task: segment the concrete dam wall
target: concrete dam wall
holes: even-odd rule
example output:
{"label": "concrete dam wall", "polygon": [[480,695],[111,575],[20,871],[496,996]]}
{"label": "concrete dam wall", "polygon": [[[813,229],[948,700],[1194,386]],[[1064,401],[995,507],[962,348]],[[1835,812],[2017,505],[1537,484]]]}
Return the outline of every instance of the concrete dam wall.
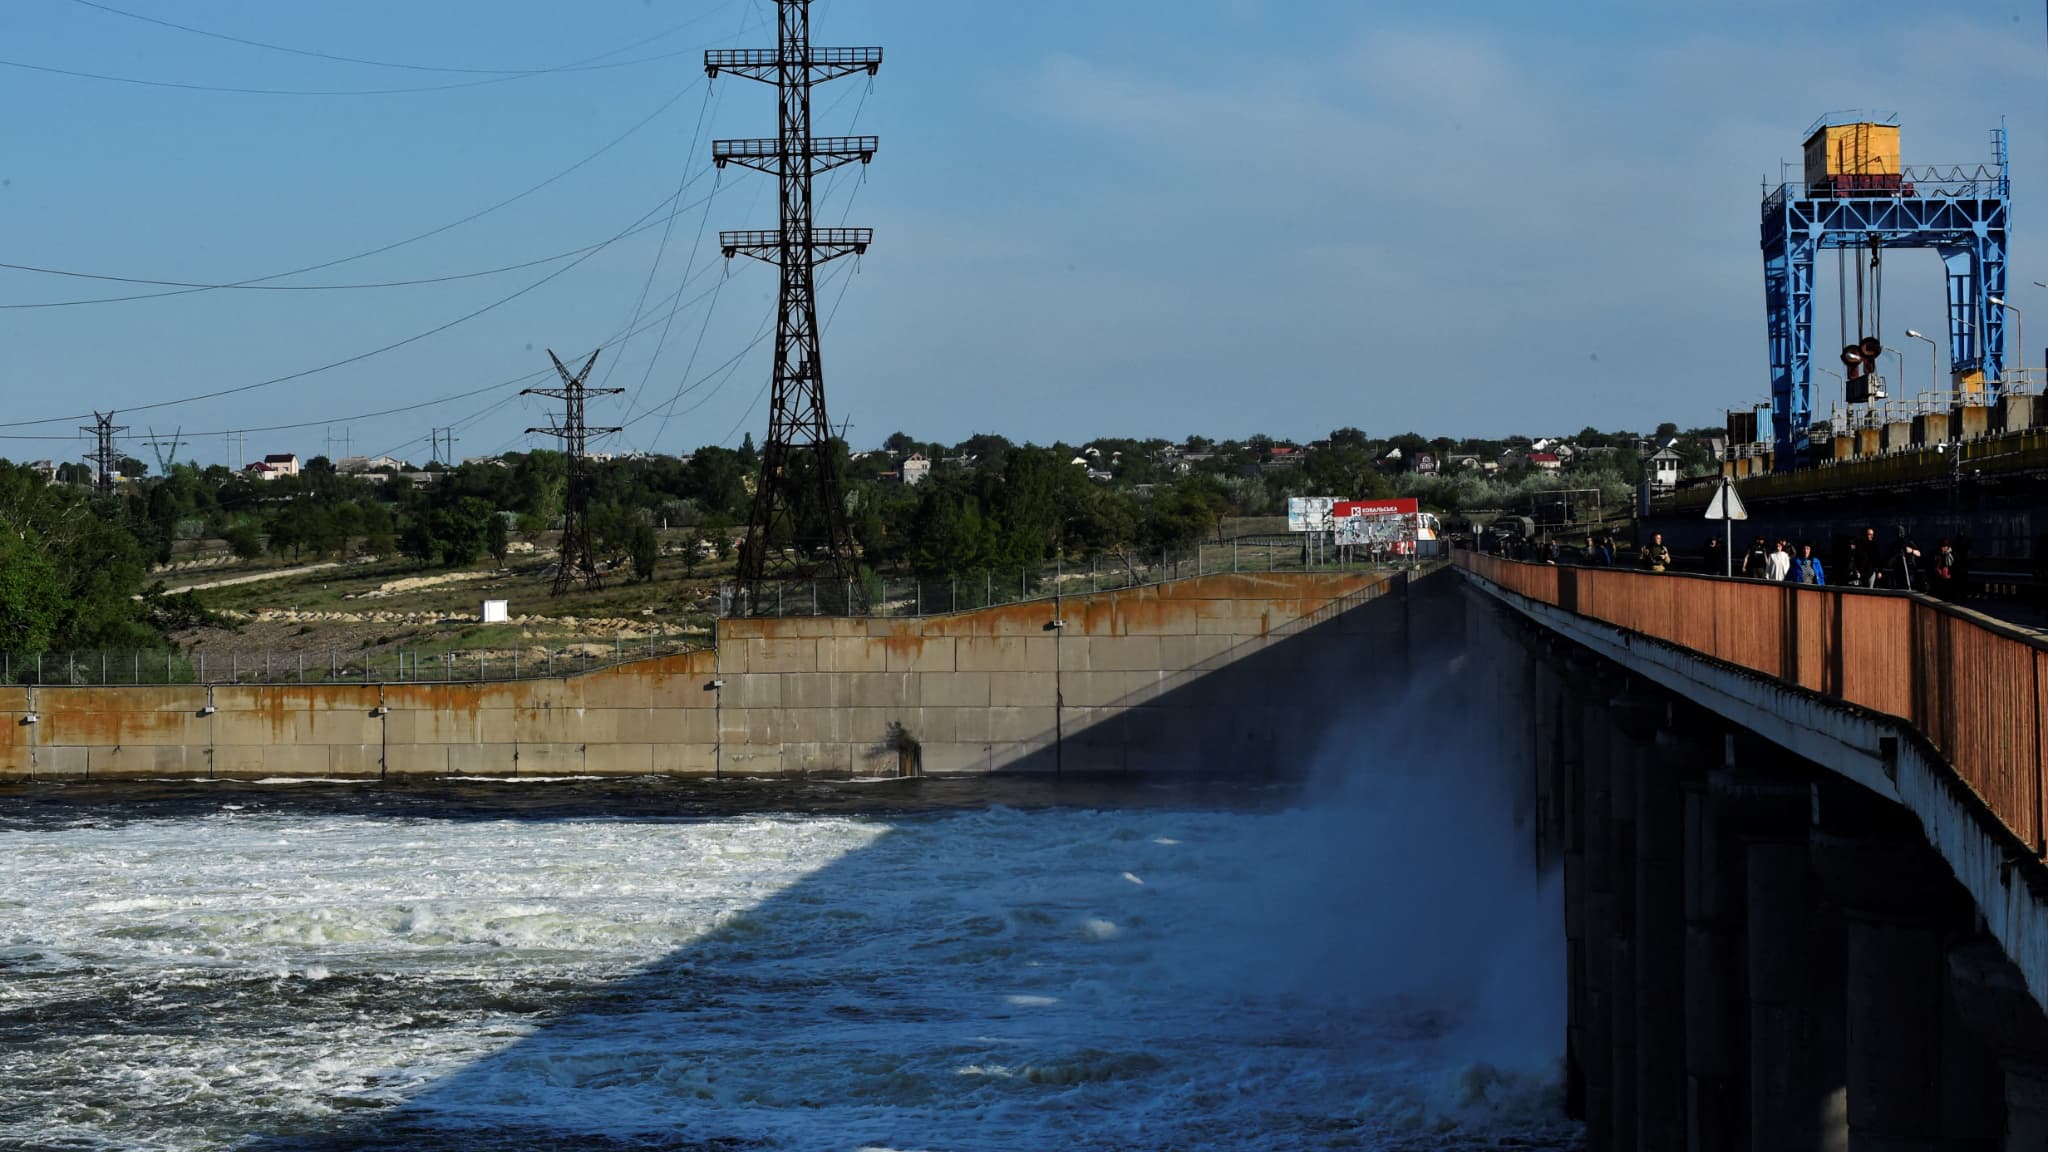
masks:
{"label": "concrete dam wall", "polygon": [[460,775],[894,775],[916,769],[926,773],[1283,770],[1311,754],[1330,710],[1406,673],[1410,582],[1400,573],[1223,574],[951,615],[902,619],[781,618],[721,621],[715,648],[574,676],[499,682],[134,687],[0,686],[0,778],[385,778]]}

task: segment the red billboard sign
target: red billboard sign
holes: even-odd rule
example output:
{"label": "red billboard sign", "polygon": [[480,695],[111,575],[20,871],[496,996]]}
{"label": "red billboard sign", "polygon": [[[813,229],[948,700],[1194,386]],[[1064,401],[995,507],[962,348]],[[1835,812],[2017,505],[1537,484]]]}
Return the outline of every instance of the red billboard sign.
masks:
{"label": "red billboard sign", "polygon": [[1332,506],[1332,519],[1341,520],[1354,516],[1375,517],[1413,515],[1419,512],[1418,500],[1411,498],[1393,498],[1378,500],[1354,501],[1339,501]]}

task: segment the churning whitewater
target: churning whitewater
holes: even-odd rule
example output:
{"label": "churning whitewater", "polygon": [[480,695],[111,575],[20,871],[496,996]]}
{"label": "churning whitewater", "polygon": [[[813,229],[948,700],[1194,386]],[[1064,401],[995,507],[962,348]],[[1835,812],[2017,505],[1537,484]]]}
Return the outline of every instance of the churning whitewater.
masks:
{"label": "churning whitewater", "polygon": [[[455,820],[330,803],[312,809],[226,796],[202,809],[162,813],[80,808],[0,822],[0,1147],[47,1149],[253,1149],[619,1147],[750,1149],[1244,1149],[1571,1146],[1556,1083],[1561,1020],[1555,894],[1508,862],[1451,858],[1470,850],[1383,811],[1007,808],[866,814],[712,815],[689,819],[481,813]],[[1461,886],[1431,882],[1441,870],[1485,877]]]}

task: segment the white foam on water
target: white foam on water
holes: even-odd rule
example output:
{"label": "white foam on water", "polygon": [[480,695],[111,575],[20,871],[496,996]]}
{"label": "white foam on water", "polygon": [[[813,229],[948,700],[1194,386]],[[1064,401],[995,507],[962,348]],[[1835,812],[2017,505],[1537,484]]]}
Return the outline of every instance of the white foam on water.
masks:
{"label": "white foam on water", "polygon": [[[1520,1001],[1549,993],[1507,905],[1543,893],[1507,890],[1473,909],[1503,932],[1483,944],[1459,926],[1404,920],[1431,854],[1402,870],[1369,853],[1333,864],[1322,848],[1360,838],[1359,815],[993,810],[908,818],[750,817],[683,823],[612,820],[451,822],[247,813],[15,833],[9,839],[10,885],[0,930],[0,1143],[191,1150],[249,1147],[255,1135],[418,1123],[441,1133],[522,1131],[789,1149],[1480,1147],[1505,1139],[1565,1148],[1554,1066],[1563,1028],[1543,1042],[1502,1023]],[[1392,821],[1365,823],[1369,836],[1395,837]],[[1385,853],[1421,850],[1400,838]]]}

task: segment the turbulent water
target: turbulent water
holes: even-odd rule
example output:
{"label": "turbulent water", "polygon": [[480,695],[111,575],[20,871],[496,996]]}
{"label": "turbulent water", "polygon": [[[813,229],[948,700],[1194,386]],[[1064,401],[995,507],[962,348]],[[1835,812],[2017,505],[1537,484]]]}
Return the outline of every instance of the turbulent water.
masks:
{"label": "turbulent water", "polygon": [[1489,838],[1453,836],[1417,817],[1412,784],[1321,802],[1309,796],[924,783],[784,789],[742,784],[605,789],[507,784],[439,795],[342,788],[173,791],[146,799],[17,789],[0,802],[0,1148],[49,1149],[643,1148],[708,1149],[1201,1149],[1573,1147],[1556,1080],[1563,1033],[1556,895]]}

